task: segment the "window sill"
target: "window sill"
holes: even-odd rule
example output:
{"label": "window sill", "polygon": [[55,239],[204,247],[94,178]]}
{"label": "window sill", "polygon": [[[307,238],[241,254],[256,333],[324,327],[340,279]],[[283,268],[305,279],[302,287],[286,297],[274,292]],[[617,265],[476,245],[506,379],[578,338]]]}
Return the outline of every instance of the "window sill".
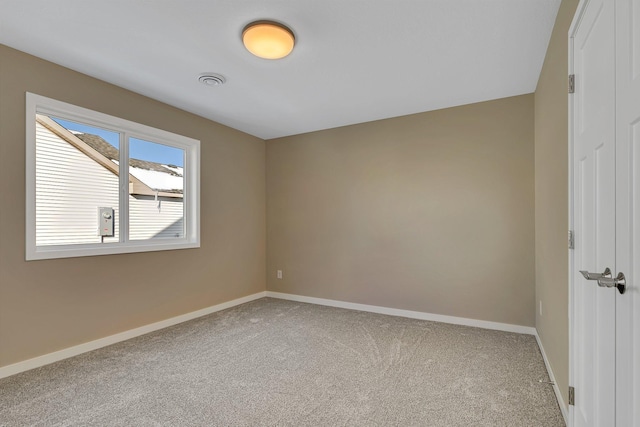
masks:
{"label": "window sill", "polygon": [[165,242],[149,243],[148,241],[121,243],[93,244],[89,245],[58,246],[27,248],[26,257],[26,261],[38,260],[107,255],[174,250],[200,248],[200,242],[190,242],[182,240],[181,242]]}

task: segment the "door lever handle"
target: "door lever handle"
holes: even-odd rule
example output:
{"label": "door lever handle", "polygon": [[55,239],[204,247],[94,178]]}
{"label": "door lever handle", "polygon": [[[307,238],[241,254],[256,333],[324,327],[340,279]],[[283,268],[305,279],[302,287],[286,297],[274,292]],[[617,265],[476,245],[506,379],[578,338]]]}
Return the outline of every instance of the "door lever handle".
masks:
{"label": "door lever handle", "polygon": [[607,267],[604,271],[603,273],[591,273],[585,270],[581,270],[580,273],[588,280],[599,280],[605,278],[611,278],[612,276],[611,270]]}
{"label": "door lever handle", "polygon": [[613,278],[605,277],[598,279],[598,285],[601,287],[616,287],[620,293],[620,294],[624,294],[626,290],[626,279],[623,273],[619,271],[617,277]]}

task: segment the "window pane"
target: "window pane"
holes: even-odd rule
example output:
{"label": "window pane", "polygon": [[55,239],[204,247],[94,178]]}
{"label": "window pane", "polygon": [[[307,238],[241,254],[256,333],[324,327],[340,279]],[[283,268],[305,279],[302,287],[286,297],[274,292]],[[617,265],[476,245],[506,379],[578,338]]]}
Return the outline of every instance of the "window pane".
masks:
{"label": "window pane", "polygon": [[185,237],[183,188],[184,182],[184,166],[185,150],[178,148],[134,138],[129,138],[129,168],[130,180],[129,211],[129,240],[140,240],[164,238],[170,239],[181,238]]}
{"label": "window pane", "polygon": [[[119,216],[119,178],[118,173],[119,133],[57,118],[38,114],[36,120],[36,246],[118,242],[119,238],[118,220]],[[99,208],[112,208],[114,227],[108,231],[107,236],[100,236]]]}
{"label": "window pane", "polygon": [[[26,191],[26,260],[47,259],[193,248],[200,247],[199,224],[199,188],[200,142],[201,141],[26,92],[27,122],[35,124],[26,128],[26,152],[27,168]],[[143,139],[132,138],[143,135]]]}

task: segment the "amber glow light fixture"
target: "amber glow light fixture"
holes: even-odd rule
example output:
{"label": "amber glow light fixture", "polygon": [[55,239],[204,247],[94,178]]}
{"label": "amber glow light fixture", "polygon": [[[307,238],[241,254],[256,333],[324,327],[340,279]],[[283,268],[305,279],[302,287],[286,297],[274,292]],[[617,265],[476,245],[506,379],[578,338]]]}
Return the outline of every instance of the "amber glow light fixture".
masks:
{"label": "amber glow light fixture", "polygon": [[285,26],[281,24],[269,21],[256,21],[246,26],[242,34],[242,39],[247,50],[256,56],[266,59],[278,59],[286,57],[293,49],[295,42],[295,38],[291,30]]}

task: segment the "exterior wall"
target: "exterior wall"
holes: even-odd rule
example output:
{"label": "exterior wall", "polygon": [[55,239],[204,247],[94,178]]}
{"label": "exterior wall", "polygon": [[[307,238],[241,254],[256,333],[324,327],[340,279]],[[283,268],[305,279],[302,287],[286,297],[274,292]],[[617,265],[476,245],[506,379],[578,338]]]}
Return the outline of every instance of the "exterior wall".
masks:
{"label": "exterior wall", "polygon": [[[301,295],[527,326],[534,325],[534,203],[533,98],[532,94],[267,141],[268,290]],[[277,269],[283,270],[283,280],[276,279]]]}
{"label": "exterior wall", "polygon": [[156,238],[171,238],[184,237],[184,222],[183,220],[184,212],[182,199],[160,198],[156,201],[154,197],[148,196],[129,196],[129,210],[130,214],[129,227],[129,235],[131,240],[142,240]]}
{"label": "exterior wall", "polygon": [[[252,294],[265,290],[266,221],[265,216],[265,144],[262,140],[156,101],[4,46],[0,44],[0,192],[2,199],[0,206],[0,367]],[[193,249],[32,261],[25,261],[25,117],[26,91],[201,140],[201,248]]]}
{"label": "exterior wall", "polygon": [[[36,122],[36,236],[38,245],[54,245],[100,243],[101,239],[97,232],[98,224],[97,217],[98,207],[113,207],[115,211],[115,235],[104,239],[105,243],[119,241],[119,177],[43,126]],[[157,200],[150,196],[129,196],[130,223],[129,238],[134,241],[155,238],[175,238],[184,236],[184,212],[182,199],[161,197]]]}
{"label": "exterior wall", "polygon": [[115,211],[115,237],[105,238],[105,242],[118,241],[119,231],[119,183],[118,176],[88,157],[79,150],[40,124],[36,122],[36,245],[54,245],[100,243],[101,239],[98,235],[98,207],[113,207]]}

